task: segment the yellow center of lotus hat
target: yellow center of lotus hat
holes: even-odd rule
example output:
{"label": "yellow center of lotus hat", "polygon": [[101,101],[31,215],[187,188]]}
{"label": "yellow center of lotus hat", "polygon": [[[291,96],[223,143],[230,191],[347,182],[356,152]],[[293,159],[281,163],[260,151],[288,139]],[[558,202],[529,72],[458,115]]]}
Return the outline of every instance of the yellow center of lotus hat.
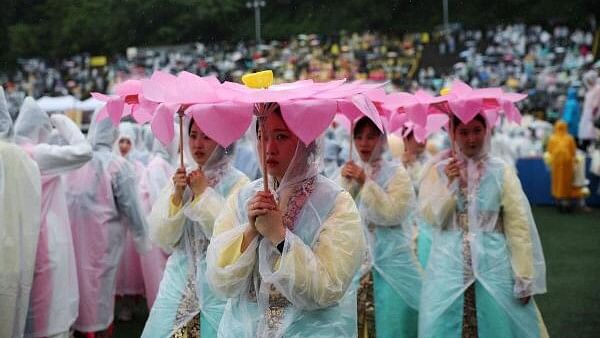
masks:
{"label": "yellow center of lotus hat", "polygon": [[274,76],[272,70],[262,71],[253,73],[249,73],[242,76],[242,81],[247,87],[257,89],[262,89],[270,87],[272,85]]}

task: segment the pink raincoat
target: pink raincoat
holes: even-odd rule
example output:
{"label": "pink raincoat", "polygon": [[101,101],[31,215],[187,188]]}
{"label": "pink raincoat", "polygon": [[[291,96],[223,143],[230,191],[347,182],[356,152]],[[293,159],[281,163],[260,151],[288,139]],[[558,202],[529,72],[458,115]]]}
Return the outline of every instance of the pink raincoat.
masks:
{"label": "pink raincoat", "polygon": [[[82,166],[92,158],[92,149],[79,129],[69,118],[63,115],[55,115],[51,118],[39,108],[33,99],[28,97],[24,102],[15,125],[15,141],[24,148],[29,155],[38,165],[42,181],[42,206],[40,232],[36,254],[36,262],[25,333],[25,337],[44,337],[67,332],[78,316],[79,295],[74,253],[64,185],[62,174]],[[46,143],[51,130],[51,121],[68,145],[52,145]]]}
{"label": "pink raincoat", "polygon": [[121,221],[121,217],[127,217],[134,242],[138,250],[144,252],[148,249],[147,227],[135,186],[135,173],[131,165],[124,159],[114,154],[111,148],[117,136],[117,131],[108,120],[99,121],[94,117],[88,136],[94,151],[92,160],[78,170],[68,175],[69,187],[67,197],[70,206],[69,213],[71,220],[73,239],[76,257],[80,295],[79,316],[74,325],[75,330],[86,332],[93,332],[105,330],[110,326],[113,320],[116,273],[123,250],[126,230]]}

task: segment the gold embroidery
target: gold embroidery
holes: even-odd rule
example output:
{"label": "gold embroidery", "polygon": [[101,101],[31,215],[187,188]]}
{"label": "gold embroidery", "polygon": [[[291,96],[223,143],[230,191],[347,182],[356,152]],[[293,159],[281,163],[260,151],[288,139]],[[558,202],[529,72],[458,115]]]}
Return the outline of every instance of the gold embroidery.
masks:
{"label": "gold embroidery", "polygon": [[367,337],[376,337],[375,322],[375,308],[373,290],[373,283],[372,274],[370,271],[361,278],[359,287],[357,292],[358,308],[358,329],[359,335],[366,331]]}
{"label": "gold embroidery", "polygon": [[278,330],[282,326],[285,314],[285,309],[291,305],[291,304],[275,287],[274,285],[270,285],[269,294],[269,302],[268,307],[265,314],[267,327],[271,330]]}
{"label": "gold embroidery", "polygon": [[175,332],[172,336],[172,338],[200,338],[200,314],[197,314],[182,327]]}

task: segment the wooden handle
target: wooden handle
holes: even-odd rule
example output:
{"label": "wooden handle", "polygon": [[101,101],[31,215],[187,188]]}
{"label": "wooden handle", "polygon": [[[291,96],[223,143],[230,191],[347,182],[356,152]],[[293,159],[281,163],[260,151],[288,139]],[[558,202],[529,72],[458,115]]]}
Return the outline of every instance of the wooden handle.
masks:
{"label": "wooden handle", "polygon": [[180,130],[179,137],[179,143],[180,163],[180,168],[185,168],[184,163],[183,144],[183,116],[184,114],[182,110],[180,109],[178,113],[179,117],[179,132]]}
{"label": "wooden handle", "polygon": [[266,152],[267,150],[265,138],[265,134],[266,130],[264,125],[266,121],[266,117],[262,117],[260,118],[259,118],[261,137],[261,162],[263,170],[263,187],[265,192],[269,192],[269,188],[268,181],[269,181],[267,169],[266,158]]}
{"label": "wooden handle", "polygon": [[353,156],[353,147],[354,129],[354,120],[351,120],[350,137],[350,147],[349,156],[349,160],[351,163]]}

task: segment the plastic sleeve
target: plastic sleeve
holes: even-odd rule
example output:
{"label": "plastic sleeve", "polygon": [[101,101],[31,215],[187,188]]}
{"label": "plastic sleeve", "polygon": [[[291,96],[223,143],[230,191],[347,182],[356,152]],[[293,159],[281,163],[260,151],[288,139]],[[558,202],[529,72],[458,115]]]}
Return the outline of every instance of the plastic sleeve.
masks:
{"label": "plastic sleeve", "polygon": [[346,191],[337,195],[334,208],[328,218],[324,220],[316,244],[312,247],[307,246],[301,239],[289,230],[286,233],[284,248],[280,259],[271,261],[268,257],[279,257],[280,253],[274,245],[268,241],[261,241],[259,249],[260,273],[263,281],[274,284],[277,288],[295,307],[303,309],[317,309],[331,306],[340,300],[344,296],[349,285],[359,268],[365,248],[365,241],[362,231],[360,216],[352,198]]}
{"label": "plastic sleeve", "polygon": [[445,221],[455,208],[456,204],[456,193],[458,189],[458,183],[456,179],[448,188],[447,179],[444,177],[440,177],[437,166],[433,166],[428,171],[422,181],[419,189],[418,204],[418,209],[423,218],[430,224],[437,226],[442,226]]}
{"label": "plastic sleeve", "polygon": [[504,230],[511,255],[511,262],[516,281],[515,284],[515,295],[522,297],[530,295],[529,287],[534,274],[534,269],[532,248],[533,248],[530,230],[529,215],[527,207],[527,201],[523,201],[521,196],[523,195],[520,183],[513,169],[506,166],[504,173],[504,189],[502,197]]}

